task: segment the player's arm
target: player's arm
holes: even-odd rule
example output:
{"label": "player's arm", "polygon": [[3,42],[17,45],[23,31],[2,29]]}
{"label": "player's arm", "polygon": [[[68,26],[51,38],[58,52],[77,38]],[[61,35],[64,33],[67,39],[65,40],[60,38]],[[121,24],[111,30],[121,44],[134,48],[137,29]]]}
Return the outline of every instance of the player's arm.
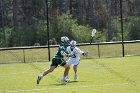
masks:
{"label": "player's arm", "polygon": [[61,56],[62,55],[68,57],[72,56],[70,55],[72,54],[68,53],[68,51],[65,51],[67,50],[63,47],[60,47]]}
{"label": "player's arm", "polygon": [[78,53],[84,55],[82,56],[87,56],[88,54],[88,52],[85,52],[81,50],[78,48],[77,49]]}

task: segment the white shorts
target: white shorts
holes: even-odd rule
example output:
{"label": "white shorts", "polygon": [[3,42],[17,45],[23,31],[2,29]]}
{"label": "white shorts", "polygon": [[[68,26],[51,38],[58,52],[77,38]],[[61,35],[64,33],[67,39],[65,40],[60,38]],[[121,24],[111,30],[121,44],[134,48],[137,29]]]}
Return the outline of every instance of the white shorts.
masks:
{"label": "white shorts", "polygon": [[78,65],[80,61],[80,59],[78,58],[69,58],[69,61],[68,59],[67,63],[70,67],[73,63],[73,65],[78,66]]}

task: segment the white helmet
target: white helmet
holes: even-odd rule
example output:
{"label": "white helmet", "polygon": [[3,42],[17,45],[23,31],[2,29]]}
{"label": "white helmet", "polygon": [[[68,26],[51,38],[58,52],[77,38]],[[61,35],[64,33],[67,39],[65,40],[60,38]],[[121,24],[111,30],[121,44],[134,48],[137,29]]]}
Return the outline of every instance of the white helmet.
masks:
{"label": "white helmet", "polygon": [[76,47],[76,41],[72,40],[70,43],[71,48],[72,47]]}
{"label": "white helmet", "polygon": [[61,42],[65,43],[69,43],[69,38],[67,36],[63,36],[62,38],[61,36]]}

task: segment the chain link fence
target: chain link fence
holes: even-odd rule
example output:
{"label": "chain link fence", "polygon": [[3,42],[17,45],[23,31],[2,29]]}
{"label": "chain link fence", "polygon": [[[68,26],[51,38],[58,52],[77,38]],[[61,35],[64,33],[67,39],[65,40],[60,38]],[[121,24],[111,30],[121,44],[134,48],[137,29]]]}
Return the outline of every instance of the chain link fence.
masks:
{"label": "chain link fence", "polygon": [[[38,62],[47,62],[49,61],[48,48],[47,46],[34,46],[30,47],[23,47],[5,48],[1,48],[0,51],[0,63],[21,63]],[[89,59],[100,58],[117,57],[123,57],[122,52],[122,43],[120,42],[103,42],[101,43],[94,43],[90,44],[90,43],[79,44],[77,45],[81,50],[86,51],[88,52],[88,56],[84,57],[85,56],[81,56],[81,59]],[[124,42],[125,48],[125,56],[140,56],[140,40],[136,41],[126,41]],[[50,46],[50,55],[51,59],[52,59],[56,52],[58,47],[58,45],[54,45]],[[67,59],[66,57],[65,59]]]}

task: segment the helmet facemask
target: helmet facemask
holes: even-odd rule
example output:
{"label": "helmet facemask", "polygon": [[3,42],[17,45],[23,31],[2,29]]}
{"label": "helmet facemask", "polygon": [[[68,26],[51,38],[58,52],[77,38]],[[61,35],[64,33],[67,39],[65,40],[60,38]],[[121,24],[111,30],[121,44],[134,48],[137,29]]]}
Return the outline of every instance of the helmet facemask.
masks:
{"label": "helmet facemask", "polygon": [[63,36],[62,38],[61,36],[61,42],[67,44],[69,44],[70,41],[68,37],[67,36]]}
{"label": "helmet facemask", "polygon": [[76,46],[76,41],[72,40],[70,43],[70,48],[73,50]]}

